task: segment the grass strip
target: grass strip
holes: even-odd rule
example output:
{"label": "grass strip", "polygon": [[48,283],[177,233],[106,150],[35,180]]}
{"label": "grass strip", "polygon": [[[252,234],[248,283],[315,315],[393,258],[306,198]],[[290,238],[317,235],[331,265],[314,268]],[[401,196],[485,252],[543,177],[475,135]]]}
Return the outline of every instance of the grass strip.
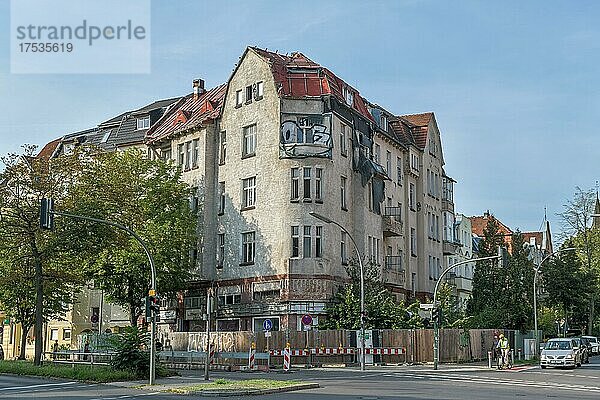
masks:
{"label": "grass strip", "polygon": [[195,392],[212,391],[235,391],[246,390],[250,391],[255,390],[276,389],[292,387],[303,384],[303,382],[291,380],[280,380],[254,379],[234,381],[223,379],[217,379],[214,382],[188,386],[173,388],[166,390],[169,392],[184,394]]}
{"label": "grass strip", "polygon": [[95,366],[93,367],[85,365],[56,365],[48,362],[38,367],[29,361],[5,361],[0,361],[0,373],[58,378],[63,378],[71,380],[102,383],[106,382],[125,381],[137,380],[137,378],[133,373],[126,371],[120,371],[114,370],[107,366]]}

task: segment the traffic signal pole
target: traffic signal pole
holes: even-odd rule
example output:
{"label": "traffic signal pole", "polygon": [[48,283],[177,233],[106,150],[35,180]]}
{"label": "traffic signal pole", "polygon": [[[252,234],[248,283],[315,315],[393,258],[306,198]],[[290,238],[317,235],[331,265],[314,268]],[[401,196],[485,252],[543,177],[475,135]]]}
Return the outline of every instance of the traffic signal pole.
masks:
{"label": "traffic signal pole", "polygon": [[[475,262],[493,259],[497,259],[502,258],[501,254],[496,256],[491,256],[479,258],[471,259],[463,261],[453,264],[445,269],[441,274],[437,281],[434,289],[433,308],[432,313],[435,313],[437,308],[440,306],[437,300],[437,292],[442,279],[449,271],[458,266],[472,262]],[[433,344],[434,370],[438,370],[439,358],[439,331],[441,322],[436,320],[440,318],[434,318],[434,340]],[[437,310],[438,313],[441,318],[441,310]]]}
{"label": "traffic signal pole", "polygon": [[[149,261],[151,272],[151,285],[149,294],[155,296],[156,294],[156,271],[153,258],[143,240],[132,230],[120,224],[114,222],[96,218],[61,212],[54,211],[52,208],[53,204],[49,204],[51,205],[45,210],[42,209],[42,214],[47,213],[49,216],[54,215],[104,224],[107,225],[112,226],[125,231],[136,239],[140,244],[147,256]],[[151,324],[150,353],[150,363],[149,384],[152,385],[155,383],[156,359],[156,313],[152,311]],[[43,223],[41,227],[45,227]]]}

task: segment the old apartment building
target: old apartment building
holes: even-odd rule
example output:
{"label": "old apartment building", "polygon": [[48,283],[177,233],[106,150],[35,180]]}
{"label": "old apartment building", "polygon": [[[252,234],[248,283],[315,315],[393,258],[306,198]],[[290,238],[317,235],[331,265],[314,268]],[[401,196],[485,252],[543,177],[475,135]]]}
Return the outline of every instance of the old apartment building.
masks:
{"label": "old apartment building", "polygon": [[[344,226],[358,245],[361,255],[379,268],[382,278],[399,300],[429,299],[443,268],[459,258],[461,251],[454,208],[453,179],[445,173],[441,136],[434,113],[400,115],[362,97],[357,89],[300,52],[284,55],[249,46],[243,54],[227,82],[207,91],[201,78],[193,82],[193,92],[185,97],[163,100],[117,116],[89,130],[67,135],[46,145],[43,156],[58,156],[76,145],[91,143],[112,151],[134,146],[147,146],[148,155],[170,160],[181,168],[183,178],[192,188],[190,204],[200,212],[198,247],[189,253],[197,262],[195,278],[177,298],[163,300],[160,327],[162,338],[170,331],[197,331],[204,328],[207,288],[212,287],[218,299],[216,328],[221,331],[244,330],[260,331],[265,318],[273,320],[275,330],[300,330],[302,315],[311,314],[315,325],[325,317],[325,308],[340,286],[348,281],[346,266],[357,258],[349,236],[333,224],[327,224],[309,214],[314,211]],[[125,312],[104,302],[102,293],[92,288],[84,293],[67,320],[48,324],[48,343],[58,335],[60,343],[76,345],[75,337],[81,332],[111,329],[127,323]]]}
{"label": "old apartment building", "polygon": [[283,55],[252,47],[245,51],[226,85],[206,91],[201,80],[194,81],[194,93],[178,102],[147,132],[147,143],[153,156],[170,159],[182,168],[185,180],[197,189],[193,202],[203,209],[202,240],[198,252],[198,280],[184,296],[184,308],[166,312],[182,321],[167,320],[171,329],[197,330],[202,328],[207,285],[215,287],[218,299],[217,330],[261,330],[263,319],[270,318],[277,329],[301,329],[300,318],[310,312],[316,324],[324,315],[325,305],[347,280],[346,266],[355,257],[349,237],[338,228],[308,215],[312,211],[338,222],[350,232],[364,257],[378,266],[382,277],[399,299],[425,298],[430,296],[447,257],[456,251],[452,179],[446,176],[439,129],[434,114],[396,115],[363,98],[357,90],[327,69],[300,53]]}

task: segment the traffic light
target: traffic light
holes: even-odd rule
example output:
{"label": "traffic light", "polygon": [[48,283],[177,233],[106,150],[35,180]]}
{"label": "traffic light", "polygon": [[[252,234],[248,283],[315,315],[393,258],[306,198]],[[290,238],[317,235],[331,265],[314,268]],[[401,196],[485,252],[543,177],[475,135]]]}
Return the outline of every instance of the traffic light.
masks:
{"label": "traffic light", "polygon": [[154,312],[154,315],[158,316],[160,312],[160,299],[158,295],[154,295],[154,296],[151,295],[146,297],[145,310],[146,318],[151,318]]}
{"label": "traffic light", "polygon": [[40,208],[40,229],[53,230],[54,228],[54,203],[52,199],[42,198]]}

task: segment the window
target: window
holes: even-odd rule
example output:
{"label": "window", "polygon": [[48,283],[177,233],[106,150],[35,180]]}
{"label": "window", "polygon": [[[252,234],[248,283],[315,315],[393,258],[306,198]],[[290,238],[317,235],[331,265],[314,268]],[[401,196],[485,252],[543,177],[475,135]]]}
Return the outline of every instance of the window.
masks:
{"label": "window", "polygon": [[225,182],[219,182],[218,185],[219,199],[219,203],[218,214],[221,215],[224,213],[225,209]]}
{"label": "window", "polygon": [[341,263],[342,265],[346,265],[348,264],[347,253],[347,233],[343,231],[341,231],[341,235],[340,250]]}
{"label": "window", "polygon": [[409,188],[409,206],[412,211],[415,211],[415,187],[413,183],[410,183]]}
{"label": "window", "polygon": [[318,202],[322,202],[322,172],[323,172],[322,168],[315,168],[315,201]]}
{"label": "window", "polygon": [[255,154],[256,146],[256,124],[254,124],[243,128],[243,146],[242,157],[251,156]]}
{"label": "window", "polygon": [[70,341],[72,336],[72,330],[69,328],[64,328],[63,331],[63,337],[62,339],[66,341]]}
{"label": "window", "polygon": [[411,169],[416,170],[414,171],[419,171],[419,164],[417,155],[413,154],[410,154],[411,160]]}
{"label": "window", "polygon": [[178,154],[177,165],[183,168],[185,156],[184,145],[182,142],[182,144],[178,144]]}
{"label": "window", "polygon": [[190,169],[191,157],[191,141],[190,143],[189,141],[185,143],[185,170],[189,170]]}
{"label": "window", "polygon": [[194,139],[192,143],[193,151],[192,164],[192,168],[194,168],[198,167],[199,155],[199,139]]}
{"label": "window", "polygon": [[245,100],[246,104],[251,103],[252,101],[253,96],[253,92],[252,85],[250,85],[246,87],[245,91],[246,97],[245,95]]}
{"label": "window", "polygon": [[374,147],[374,155],[373,153],[374,161],[379,164],[380,164],[381,154],[380,155],[381,151],[380,146],[379,144],[375,144]]}
{"label": "window", "polygon": [[223,295],[219,295],[218,298],[218,304],[221,305],[230,305],[237,304],[241,303],[241,295],[239,294],[227,294]]}
{"label": "window", "polygon": [[310,258],[312,255],[311,251],[312,243],[311,226],[304,226],[303,229],[303,257],[306,258]]}
{"label": "window", "polygon": [[435,236],[436,240],[440,241],[440,220],[438,215],[436,215],[435,218]]}
{"label": "window", "polygon": [[243,192],[242,207],[243,209],[255,207],[256,201],[256,177],[251,177],[243,180]]}
{"label": "window", "polygon": [[150,126],[150,116],[147,116],[143,117],[137,118],[137,130],[148,129]]}
{"label": "window", "polygon": [[386,151],[386,172],[389,178],[390,177],[391,179],[392,175],[392,156],[390,151]]}
{"label": "window", "polygon": [[291,229],[291,237],[292,241],[291,256],[293,258],[299,257],[299,245],[300,247],[299,239],[300,241],[299,232],[299,226],[292,226]]}
{"label": "window", "polygon": [[219,164],[221,165],[225,164],[226,158],[226,131],[221,131],[220,134],[220,145],[219,160]]}
{"label": "window", "polygon": [[402,185],[402,161],[400,157],[397,157],[397,183],[398,185]]}
{"label": "window", "polygon": [[236,107],[240,107],[242,105],[243,101],[242,95],[242,91],[241,89],[236,91]]}
{"label": "window", "polygon": [[255,260],[255,232],[247,232],[242,234],[242,264],[253,264]]}
{"label": "window", "polygon": [[367,188],[368,194],[367,192],[368,202],[368,209],[371,211],[373,211],[373,197],[372,182],[371,179],[368,183]]}
{"label": "window", "polygon": [[224,264],[225,250],[225,235],[224,233],[220,233],[219,235],[218,233],[218,241],[217,262],[217,267],[219,268],[223,268]]}
{"label": "window", "polygon": [[428,257],[428,266],[429,276],[429,280],[433,280],[434,278],[433,259],[433,258],[430,254]]}
{"label": "window", "polygon": [[416,230],[415,228],[411,228],[410,231],[410,237],[411,243],[410,241],[411,249],[411,255],[416,257],[417,255],[417,245]]}
{"label": "window", "polygon": [[380,121],[380,126],[382,130],[387,131],[388,129],[388,125],[387,116],[386,116],[383,114],[381,114]]}
{"label": "window", "polygon": [[50,332],[50,340],[53,341],[58,340],[59,338],[58,331],[59,333],[58,329],[51,329]]}
{"label": "window", "polygon": [[346,139],[347,141],[346,134],[346,130],[347,126],[342,123],[341,122],[340,139],[340,152],[342,156],[347,156],[347,152]]}
{"label": "window", "polygon": [[256,94],[256,100],[259,100],[263,98],[264,92],[264,83],[261,81],[256,83],[256,89],[257,87]]}
{"label": "window", "polygon": [[321,226],[316,226],[315,229],[315,257],[320,258],[323,256],[323,240],[322,235],[323,227]]}
{"label": "window", "polygon": [[291,201],[298,201],[300,197],[299,190],[300,170],[301,169],[296,167],[291,169]]}
{"label": "window", "polygon": [[310,201],[311,197],[311,167],[304,167],[303,172],[303,196],[305,201]]}
{"label": "window", "polygon": [[345,101],[347,105],[353,106],[353,99],[354,99],[352,90],[347,86],[344,86],[343,89],[343,94]]}
{"label": "window", "polygon": [[347,178],[343,176],[341,177],[340,188],[340,195],[341,209],[343,210],[347,210],[346,192],[346,188]]}

